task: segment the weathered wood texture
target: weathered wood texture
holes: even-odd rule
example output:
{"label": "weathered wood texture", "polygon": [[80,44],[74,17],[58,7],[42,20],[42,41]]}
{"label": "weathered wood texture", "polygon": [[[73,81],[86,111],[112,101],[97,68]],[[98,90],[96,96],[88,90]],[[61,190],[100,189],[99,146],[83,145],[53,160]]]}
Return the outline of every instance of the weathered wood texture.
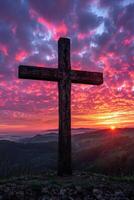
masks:
{"label": "weathered wood texture", "polygon": [[99,85],[103,83],[103,74],[98,72],[89,72],[85,71],[71,70],[71,82],[74,83],[81,83],[86,84]]}
{"label": "weathered wood texture", "polygon": [[43,80],[54,81],[58,81],[58,69],[46,68],[39,67],[29,66],[20,65],[19,68],[19,78],[27,79],[38,80]]}
{"label": "weathered wood texture", "polygon": [[72,174],[71,150],[71,83],[69,71],[71,70],[70,59],[70,40],[65,38],[61,38],[58,42],[58,66],[61,78],[58,84],[59,92],[59,145],[58,150],[59,148],[58,161],[58,175],[62,176],[63,175],[70,175]]}
{"label": "weathered wood texture", "polygon": [[71,175],[72,173],[71,151],[71,82],[74,83],[81,83],[86,84],[99,85],[103,83],[103,74],[98,72],[89,72],[83,71],[71,70],[70,57],[70,40],[67,38],[60,38],[58,42],[58,69],[44,68],[40,67],[28,66],[22,66],[24,65],[19,66],[19,78],[28,79],[39,80],[56,81],[58,82],[59,96],[59,134],[58,153],[59,151],[58,158],[58,175],[62,176],[63,175]]}

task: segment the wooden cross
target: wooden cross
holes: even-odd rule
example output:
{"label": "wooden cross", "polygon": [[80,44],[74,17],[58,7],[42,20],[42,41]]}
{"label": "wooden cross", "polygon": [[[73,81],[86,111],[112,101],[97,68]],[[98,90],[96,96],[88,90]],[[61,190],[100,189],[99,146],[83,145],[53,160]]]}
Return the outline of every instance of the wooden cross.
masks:
{"label": "wooden cross", "polygon": [[66,38],[60,38],[58,42],[58,69],[46,68],[31,66],[22,66],[24,65],[19,66],[19,78],[37,80],[56,81],[58,82],[59,98],[59,129],[58,150],[58,175],[62,176],[63,175],[71,175],[72,173],[71,151],[71,105],[70,107],[71,101],[71,82],[74,83],[81,83],[86,84],[99,85],[103,83],[103,74],[98,72],[89,72],[85,71],[71,70],[70,57],[70,39]]}

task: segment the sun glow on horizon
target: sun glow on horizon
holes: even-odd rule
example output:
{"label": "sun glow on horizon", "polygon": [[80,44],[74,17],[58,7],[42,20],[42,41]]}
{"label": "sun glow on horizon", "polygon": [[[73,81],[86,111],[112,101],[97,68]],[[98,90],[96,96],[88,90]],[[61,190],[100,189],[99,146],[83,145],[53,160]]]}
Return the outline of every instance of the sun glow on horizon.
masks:
{"label": "sun glow on horizon", "polygon": [[115,130],[117,128],[113,125],[111,126],[110,127],[111,130]]}

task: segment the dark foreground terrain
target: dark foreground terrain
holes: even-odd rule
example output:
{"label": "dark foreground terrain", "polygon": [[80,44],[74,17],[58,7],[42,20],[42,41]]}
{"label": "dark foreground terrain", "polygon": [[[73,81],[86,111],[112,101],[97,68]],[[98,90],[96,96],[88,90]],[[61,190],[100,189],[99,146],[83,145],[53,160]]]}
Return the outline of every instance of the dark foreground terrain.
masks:
{"label": "dark foreground terrain", "polygon": [[45,174],[41,176],[36,176],[32,177],[26,176],[25,177],[13,178],[8,180],[4,180],[0,182],[0,199],[3,200],[134,200],[134,181],[132,177],[131,178],[127,177],[121,178],[110,177],[102,175],[84,173],[76,173],[71,177],[58,177],[53,173],[48,172],[50,174]]}
{"label": "dark foreground terrain", "polygon": [[72,156],[74,173],[72,177],[57,177],[56,173],[57,163],[57,147],[58,135],[55,133],[41,135],[37,135],[33,137],[20,139],[15,141],[0,140],[0,200],[68,200],[124,200],[134,200],[134,129],[117,129],[113,131],[111,130],[92,130],[79,129],[80,134],[74,134],[72,137]]}

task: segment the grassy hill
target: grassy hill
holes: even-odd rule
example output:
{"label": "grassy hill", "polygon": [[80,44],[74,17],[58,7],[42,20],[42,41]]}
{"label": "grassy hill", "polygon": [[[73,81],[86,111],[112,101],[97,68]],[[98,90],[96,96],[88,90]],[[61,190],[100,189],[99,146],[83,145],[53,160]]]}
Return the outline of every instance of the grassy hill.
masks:
{"label": "grassy hill", "polygon": [[45,174],[45,173],[40,176],[24,176],[16,177],[0,181],[0,198],[3,200],[24,200],[24,199],[28,200],[32,199],[41,200],[47,199],[50,200],[63,200],[67,199],[76,200],[80,200],[84,199],[91,200],[134,200],[134,179],[120,178],[118,180],[113,177],[90,173],[75,173],[74,176],[68,177],[57,177],[53,172]]}

